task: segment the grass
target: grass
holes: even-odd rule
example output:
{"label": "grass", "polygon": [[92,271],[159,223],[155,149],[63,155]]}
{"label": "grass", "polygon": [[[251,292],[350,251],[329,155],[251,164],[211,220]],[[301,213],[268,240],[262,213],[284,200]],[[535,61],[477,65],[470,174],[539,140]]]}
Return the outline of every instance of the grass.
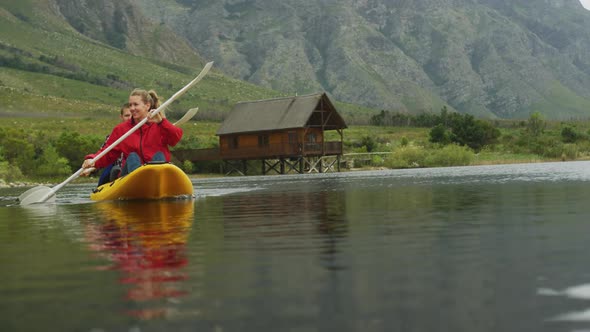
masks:
{"label": "grass", "polygon": [[[49,112],[42,114],[33,114],[5,115],[0,123],[0,127],[9,127],[31,131],[37,130],[46,132],[49,138],[58,137],[63,131],[74,131],[84,135],[107,135],[118,122],[118,107],[113,106],[100,112],[91,110],[92,106],[101,105],[87,103],[85,107],[83,103],[76,105],[81,108],[87,107],[87,111],[75,113],[66,113],[66,117]],[[350,125],[344,132],[345,152],[362,152],[353,150],[361,146],[367,137],[372,138],[376,143],[375,151],[390,151],[401,145],[403,141],[416,146],[429,146],[429,128],[403,127],[367,126]],[[484,149],[476,155],[474,162],[479,164],[501,162],[528,161],[535,162],[544,159],[535,154],[515,150],[516,142],[526,129],[515,121],[512,125],[505,122],[501,124],[501,136],[498,143],[492,147]],[[215,135],[221,122],[206,121],[201,118],[202,110],[193,119],[182,126],[185,133],[184,140],[196,137],[199,142],[205,142],[209,145],[215,144],[218,139]],[[578,144],[581,149],[581,156],[587,155],[586,150],[590,149],[590,138],[587,133],[590,128],[590,121],[580,122],[566,124],[573,127],[585,137]],[[553,122],[548,122],[543,136],[549,141],[560,141],[560,129],[565,123]],[[335,131],[326,131],[326,141],[340,141],[340,135]],[[185,113],[184,111],[168,112],[169,119],[173,122]],[[0,94],[6,90],[0,88]],[[35,103],[29,99],[29,103]],[[39,102],[44,101],[41,97]]]}
{"label": "grass", "polygon": [[[63,26],[40,27],[11,16],[5,12],[0,14],[0,44],[8,49],[2,50],[2,57],[18,57],[24,64],[40,64],[45,65],[57,71],[80,75],[87,72],[89,78],[104,79],[108,77],[115,77],[130,84],[130,88],[124,89],[117,87],[96,85],[82,80],[75,80],[49,74],[5,67],[0,72],[0,102],[3,106],[2,113],[17,114],[21,113],[60,114],[104,112],[125,102],[130,91],[135,87],[154,89],[165,99],[170,96],[191,80],[202,68],[190,68],[132,55],[96,41],[92,41]],[[203,110],[213,110],[226,113],[237,101],[264,99],[279,96],[280,93],[227,77],[216,71],[215,66],[205,79],[186,94],[172,108],[182,110],[198,106]],[[61,68],[38,61],[41,56],[52,59],[56,57],[70,69]],[[15,1],[11,1],[6,6],[14,12],[25,10]],[[23,13],[33,18],[40,14],[33,12]]]}
{"label": "grass", "polygon": [[472,162],[472,165],[481,165],[504,164],[527,163],[534,163],[539,162],[550,161],[548,159],[544,159],[537,155],[533,154],[523,154],[503,152],[492,152],[487,151],[476,154]]}

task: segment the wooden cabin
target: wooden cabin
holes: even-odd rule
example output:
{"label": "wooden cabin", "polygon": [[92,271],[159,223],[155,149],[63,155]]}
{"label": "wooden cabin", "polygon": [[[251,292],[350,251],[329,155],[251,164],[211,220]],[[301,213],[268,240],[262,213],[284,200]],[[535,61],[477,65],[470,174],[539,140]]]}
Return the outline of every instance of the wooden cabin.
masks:
{"label": "wooden cabin", "polygon": [[[230,164],[234,161],[263,160],[263,174],[270,170],[274,170],[278,173],[283,174],[291,170],[301,173],[305,171],[315,171],[322,172],[331,169],[340,163],[331,163],[330,167],[324,167],[322,162],[325,156],[335,156],[338,161],[342,153],[343,131],[347,126],[328,97],[324,92],[315,94],[238,103],[234,107],[219,129],[216,134],[219,138],[220,158]],[[339,140],[329,142],[324,139],[326,130],[337,130]],[[234,167],[236,171],[248,171]]]}

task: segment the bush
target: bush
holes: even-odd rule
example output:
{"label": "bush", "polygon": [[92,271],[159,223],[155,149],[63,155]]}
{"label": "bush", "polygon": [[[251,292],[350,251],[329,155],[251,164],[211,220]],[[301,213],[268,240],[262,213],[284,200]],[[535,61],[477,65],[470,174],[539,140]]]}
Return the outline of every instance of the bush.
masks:
{"label": "bush", "polygon": [[467,147],[453,144],[443,147],[442,149],[436,150],[431,154],[427,156],[424,166],[431,167],[463,166],[470,165],[475,155],[473,151]]}
{"label": "bush", "polygon": [[371,165],[375,166],[379,166],[383,165],[384,161],[384,158],[378,155],[373,155],[371,158]]}
{"label": "bush", "polygon": [[76,132],[70,132],[66,131],[59,136],[55,142],[55,146],[57,153],[61,156],[66,158],[71,169],[76,169],[80,167],[83,161],[84,157],[88,154],[96,152],[104,142],[104,137],[96,136],[83,136]]}
{"label": "bush", "polygon": [[561,137],[563,142],[566,143],[573,143],[577,141],[581,136],[573,127],[569,126],[566,126],[562,128],[561,133]]}
{"label": "bush", "polygon": [[527,130],[529,134],[535,137],[539,136],[539,135],[543,134],[544,131],[547,125],[542,115],[538,112],[533,112],[530,116],[526,124]]}
{"label": "bush", "polygon": [[175,146],[175,149],[181,150],[182,149],[196,149],[203,148],[203,147],[198,137],[194,136],[190,136],[186,135],[187,136],[183,136],[182,140]]}
{"label": "bush", "polygon": [[24,178],[22,173],[21,171],[17,166],[13,165],[6,161],[0,161],[0,180],[4,180],[3,181],[8,183],[21,180]]}
{"label": "bush", "polygon": [[194,169],[194,165],[191,161],[187,160],[185,160],[182,164],[182,169],[185,173],[190,174],[192,173]]}
{"label": "bush", "polygon": [[376,149],[377,145],[377,144],[375,140],[372,136],[366,136],[362,138],[362,146],[365,146],[367,152],[372,152]]}
{"label": "bush", "polygon": [[408,138],[404,136],[403,136],[400,141],[400,145],[403,147],[408,146],[409,142]]}
{"label": "bush", "polygon": [[48,145],[39,159],[36,174],[43,177],[60,176],[67,175],[72,173],[71,169],[66,158],[59,156],[57,150],[52,145]]}
{"label": "bush", "polygon": [[562,147],[562,151],[561,158],[563,161],[568,160],[576,160],[578,155],[578,148],[576,144],[564,144]]}
{"label": "bush", "polygon": [[427,153],[423,147],[410,146],[406,146],[393,151],[393,153],[386,158],[384,163],[386,167],[391,168],[411,168],[422,167],[424,166]]}
{"label": "bush", "polygon": [[442,124],[438,124],[430,130],[429,135],[429,141],[433,143],[439,143],[445,145],[450,143],[451,142],[451,138],[449,133],[446,127]]}

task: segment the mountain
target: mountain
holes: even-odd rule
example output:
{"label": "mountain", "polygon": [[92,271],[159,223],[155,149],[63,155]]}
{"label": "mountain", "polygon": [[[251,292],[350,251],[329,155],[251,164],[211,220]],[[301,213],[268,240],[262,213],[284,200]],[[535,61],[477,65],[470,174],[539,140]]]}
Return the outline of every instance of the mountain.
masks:
{"label": "mountain", "polygon": [[446,104],[452,110],[489,118],[526,118],[535,110],[552,119],[587,118],[590,114],[590,45],[590,14],[575,0],[288,0],[275,1],[266,0],[4,0],[0,6],[0,113],[76,112],[81,111],[99,114],[119,104],[133,87],[154,87],[165,96],[172,94],[193,76],[206,61],[215,61],[215,70],[199,87],[199,91],[182,98],[177,108],[200,105],[200,115],[224,113],[237,101],[325,91],[345,110],[347,120],[382,109],[411,113],[437,111]]}
{"label": "mountain", "polygon": [[156,18],[186,39],[205,58],[214,60],[223,72],[235,78],[290,94],[325,90],[339,100],[375,108],[408,112],[437,111],[445,104],[458,111],[491,118],[523,118],[536,111],[555,119],[589,117],[590,111],[590,14],[576,0],[282,0],[136,0],[146,17]]}
{"label": "mountain", "polygon": [[[145,17],[133,1],[125,0],[94,2],[90,1],[42,0],[4,0],[0,6],[0,116],[55,117],[113,117],[132,89],[137,87],[157,90],[158,94],[165,99],[189,82],[201,69],[205,62],[188,42],[166,26]],[[214,67],[202,82],[169,107],[169,114],[174,117],[195,106],[200,108],[199,117],[219,120],[237,101],[267,98],[282,95],[278,92],[228,77]]]}

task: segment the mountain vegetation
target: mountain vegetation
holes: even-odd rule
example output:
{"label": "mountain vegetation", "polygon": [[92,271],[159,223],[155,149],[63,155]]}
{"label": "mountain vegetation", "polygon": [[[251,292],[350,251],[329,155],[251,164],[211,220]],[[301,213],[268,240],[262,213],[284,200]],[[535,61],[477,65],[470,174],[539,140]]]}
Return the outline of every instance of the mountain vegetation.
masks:
{"label": "mountain vegetation", "polygon": [[280,0],[139,0],[138,4],[148,17],[157,17],[167,26],[185,38],[206,58],[215,59],[222,71],[232,77],[291,94],[325,90],[339,100],[381,109],[414,113],[436,111],[445,105],[460,112],[488,118],[525,118],[537,111],[552,119],[586,118],[590,113],[590,17],[590,12],[583,9],[578,0],[349,0]]}
{"label": "mountain vegetation", "polygon": [[[576,0],[410,0],[286,0],[282,1],[258,0],[4,0],[0,6],[0,116],[6,121],[0,122],[0,180],[43,179],[69,174],[78,167],[83,156],[100,145],[116,121],[117,112],[133,87],[154,88],[164,100],[190,81],[207,61],[215,61],[214,68],[202,82],[170,106],[166,113],[173,120],[190,108],[199,106],[198,122],[188,127],[181,148],[207,148],[216,146],[215,129],[236,102],[321,91],[327,91],[349,125],[344,142],[346,152],[385,152],[385,157],[374,156],[373,165],[393,168],[462,165],[485,163],[484,156],[509,156],[501,160],[573,160],[590,158],[590,125],[582,120],[590,116],[590,15]],[[197,171],[219,170],[218,165],[195,165]]]}
{"label": "mountain vegetation", "polygon": [[214,60],[217,71],[204,85],[202,94],[183,100],[187,104],[197,104],[206,109],[202,114],[218,119],[237,101],[325,91],[341,104],[347,116],[354,120],[374,109],[409,113],[438,112],[442,107],[484,118],[526,118],[536,111],[551,119],[587,118],[590,113],[590,23],[590,12],[583,9],[577,0],[414,0],[324,0],[320,1],[298,0],[273,1],[269,0],[104,0],[5,0],[0,7],[0,64],[4,69],[0,75],[0,99],[7,101],[0,112],[57,112],[87,110],[102,112],[123,100],[131,86],[153,86],[167,95],[191,77],[205,61]]}

